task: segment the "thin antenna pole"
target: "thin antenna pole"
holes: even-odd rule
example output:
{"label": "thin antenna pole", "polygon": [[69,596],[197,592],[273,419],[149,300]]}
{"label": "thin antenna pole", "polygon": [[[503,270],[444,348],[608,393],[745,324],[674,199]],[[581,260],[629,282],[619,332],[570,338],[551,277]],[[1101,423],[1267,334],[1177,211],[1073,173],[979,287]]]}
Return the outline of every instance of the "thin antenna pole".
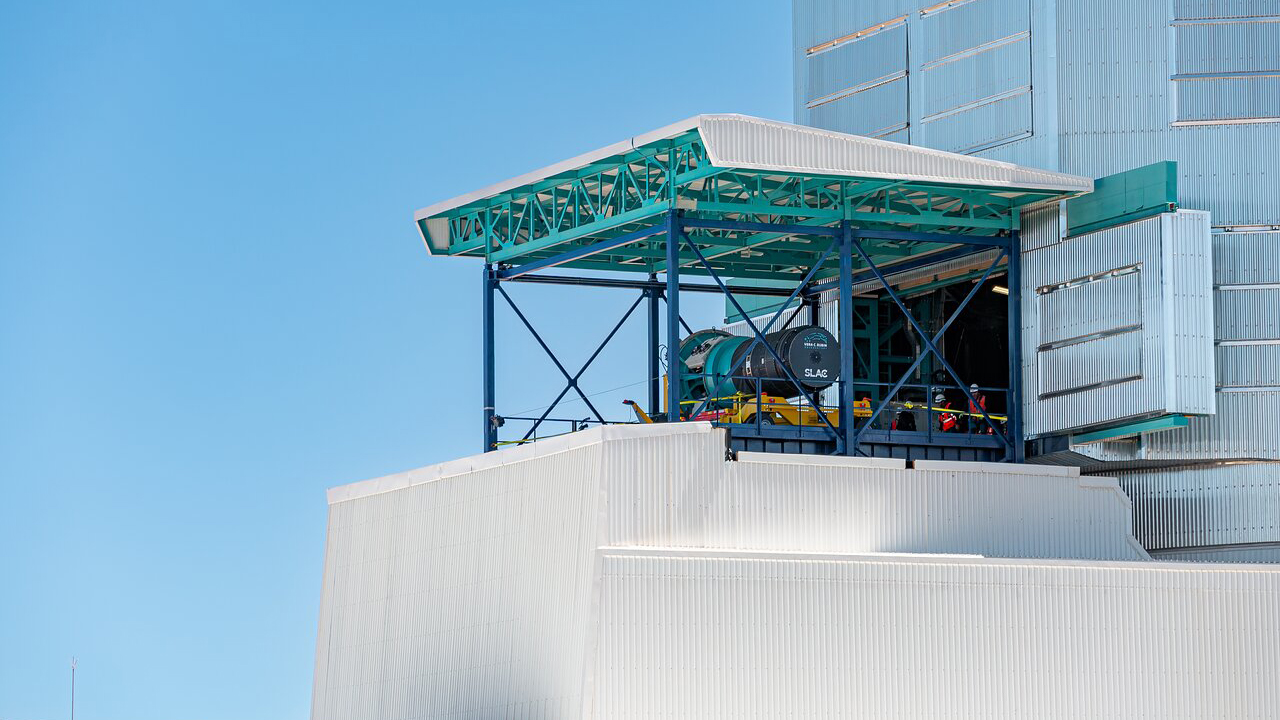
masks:
{"label": "thin antenna pole", "polygon": [[71,662],[71,720],[74,720],[75,714],[75,674],[77,661],[75,657],[72,657]]}

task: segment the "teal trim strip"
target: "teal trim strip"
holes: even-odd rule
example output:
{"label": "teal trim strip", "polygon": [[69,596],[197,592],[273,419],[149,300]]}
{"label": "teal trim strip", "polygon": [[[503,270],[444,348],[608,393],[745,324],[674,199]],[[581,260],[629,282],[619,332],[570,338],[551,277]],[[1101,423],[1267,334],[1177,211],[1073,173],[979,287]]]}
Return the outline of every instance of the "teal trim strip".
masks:
{"label": "teal trim strip", "polygon": [[1083,444],[1134,437],[1141,434],[1146,433],[1165,431],[1185,427],[1189,424],[1188,417],[1180,415],[1167,415],[1153,419],[1125,424],[1109,428],[1073,435],[1071,440],[1072,444]]}

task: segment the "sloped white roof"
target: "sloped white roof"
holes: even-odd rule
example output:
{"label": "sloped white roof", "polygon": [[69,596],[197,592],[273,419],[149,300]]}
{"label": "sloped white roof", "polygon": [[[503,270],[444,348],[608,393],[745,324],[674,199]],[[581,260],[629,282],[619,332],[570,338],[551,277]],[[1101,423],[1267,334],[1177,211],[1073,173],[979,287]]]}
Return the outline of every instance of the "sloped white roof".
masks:
{"label": "sloped white roof", "polygon": [[1094,188],[1092,179],[955,153],[736,114],[707,114],[699,115],[421,209],[414,214],[418,221],[485,198],[501,194],[648,145],[696,130],[704,142],[710,162],[716,167],[788,173],[874,178],[991,188],[1004,187],[1028,190],[1048,190],[1071,194],[1088,193]]}

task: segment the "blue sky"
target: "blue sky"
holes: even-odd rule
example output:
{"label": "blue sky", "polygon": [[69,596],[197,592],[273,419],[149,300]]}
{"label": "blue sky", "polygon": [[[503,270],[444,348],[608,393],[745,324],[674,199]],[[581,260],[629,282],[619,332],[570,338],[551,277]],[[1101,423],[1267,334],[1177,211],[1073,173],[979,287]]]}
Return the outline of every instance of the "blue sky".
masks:
{"label": "blue sky", "polygon": [[[304,718],[308,716],[328,487],[472,453],[479,447],[479,265],[427,257],[410,216],[419,207],[700,112],[738,112],[790,120],[790,9],[785,0],[655,0],[644,3],[473,2],[298,4],[239,2],[10,4],[0,25],[0,611],[0,720],[49,720],[68,716],[68,660],[79,656],[77,717],[87,720]],[[520,287],[518,300],[575,368],[631,298],[616,293]],[[499,404],[509,413],[544,405],[557,390],[554,372],[506,315]],[[642,378],[642,326],[636,323],[586,380],[609,388]],[[712,319],[718,307],[704,304],[693,312]],[[601,405],[621,409],[614,392]]]}

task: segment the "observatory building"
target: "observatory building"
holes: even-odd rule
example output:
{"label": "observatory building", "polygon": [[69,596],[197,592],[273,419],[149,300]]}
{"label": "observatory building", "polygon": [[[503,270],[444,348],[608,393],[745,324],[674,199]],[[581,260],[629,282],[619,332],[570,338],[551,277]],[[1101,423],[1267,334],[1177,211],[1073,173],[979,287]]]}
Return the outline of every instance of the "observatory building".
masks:
{"label": "observatory building", "polygon": [[[1188,0],[1127,4],[1041,0],[795,0],[796,124],[732,114],[701,115],[421,209],[414,215],[428,253],[479,275],[484,406],[476,411],[477,455],[331,490],[313,705],[315,720],[451,717],[607,718],[876,717],[1280,717],[1280,260],[1280,194],[1268,174],[1279,145],[1280,6],[1261,0]],[[582,367],[563,364],[507,289],[520,284],[555,284],[634,300]],[[552,404],[537,417],[511,414],[497,390],[498,313],[510,313],[553,360]],[[635,313],[645,318],[643,396],[622,415],[595,406],[583,375]],[[679,307],[694,292],[724,298],[723,323],[691,327]],[[591,415],[570,421],[555,412],[565,397],[579,399]]]}

